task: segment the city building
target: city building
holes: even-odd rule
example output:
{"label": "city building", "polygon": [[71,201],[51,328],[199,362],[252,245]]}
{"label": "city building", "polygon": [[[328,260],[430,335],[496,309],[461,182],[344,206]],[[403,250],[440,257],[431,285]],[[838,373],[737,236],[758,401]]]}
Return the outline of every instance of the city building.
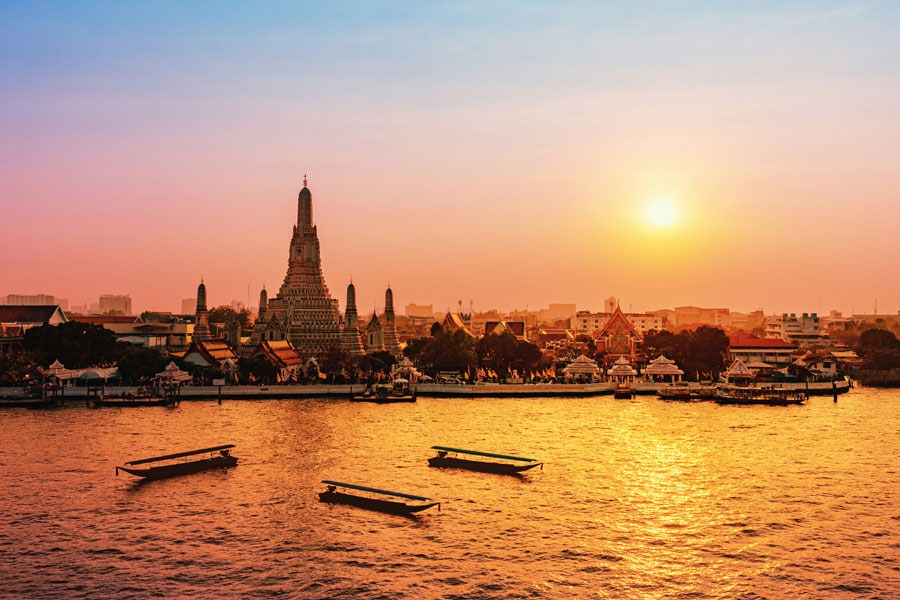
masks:
{"label": "city building", "polygon": [[674,326],[676,330],[685,327],[704,325],[726,329],[731,326],[730,314],[730,310],[726,308],[704,308],[693,306],[683,306],[674,308]]}
{"label": "city building", "polygon": [[799,317],[794,313],[785,313],[779,316],[770,317],[766,320],[765,329],[765,337],[771,339],[780,339],[802,347],[825,346],[830,344],[830,337],[821,330],[819,316],[815,313],[804,313]]}
{"label": "city building", "polygon": [[132,301],[129,295],[118,295],[106,294],[99,297],[98,307],[101,314],[109,314],[132,315]]}
{"label": "city building", "polygon": [[[570,328],[574,331],[576,336],[581,335],[593,336],[597,331],[602,330],[618,308],[614,307],[613,312],[607,313],[595,313],[588,311],[578,311],[571,318],[569,322]],[[638,334],[642,335],[650,331],[660,331],[668,328],[669,323],[665,313],[659,311],[644,313],[629,313],[625,316]]]}
{"label": "city building", "polygon": [[197,305],[197,301],[196,297],[181,299],[181,314],[187,315],[191,315],[195,313]]}
{"label": "city building", "polygon": [[798,347],[781,339],[762,338],[746,333],[733,333],[728,335],[729,341],[729,363],[739,359],[745,364],[756,363],[766,363],[776,369],[784,368],[790,365],[792,361],[792,356]]}

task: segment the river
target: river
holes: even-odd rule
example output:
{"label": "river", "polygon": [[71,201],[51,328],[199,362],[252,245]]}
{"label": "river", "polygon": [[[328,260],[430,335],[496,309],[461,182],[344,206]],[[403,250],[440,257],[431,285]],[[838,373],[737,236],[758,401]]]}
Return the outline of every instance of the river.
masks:
{"label": "river", "polygon": [[[290,598],[887,598],[900,596],[900,434],[900,390],[856,389],[838,398],[816,397],[796,407],[735,407],[706,402],[681,403],[640,396],[629,402],[606,397],[573,399],[420,399],[414,404],[376,405],[334,400],[193,401],[175,407],[20,409],[0,410],[0,566],[0,596],[7,598],[285,597]],[[127,460],[232,442],[240,462],[235,468],[140,484],[114,468]],[[413,519],[318,502],[324,478],[433,497],[443,503]],[[428,467],[434,444],[536,457],[546,464],[521,478]]]}

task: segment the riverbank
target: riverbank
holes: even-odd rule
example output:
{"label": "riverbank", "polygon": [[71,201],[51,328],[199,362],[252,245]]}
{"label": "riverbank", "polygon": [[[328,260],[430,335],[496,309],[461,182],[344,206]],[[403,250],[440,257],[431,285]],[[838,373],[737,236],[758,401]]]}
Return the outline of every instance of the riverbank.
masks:
{"label": "riverbank", "polygon": [[[414,386],[417,396],[435,398],[514,398],[537,397],[569,397],[576,398],[610,396],[614,394],[614,384],[610,382],[579,384],[570,383],[510,384],[446,384],[424,383]],[[365,388],[365,384],[341,385],[198,386],[185,386],[180,389],[178,396],[181,401],[198,400],[243,400],[323,398],[348,399],[351,395],[361,393]],[[779,384],[783,388],[803,392],[810,396],[823,396],[846,393],[852,387],[849,379],[833,382],[795,383]],[[58,391],[55,397],[61,404],[87,403],[93,396],[88,387],[68,387]],[[635,395],[657,395],[664,384],[649,382],[634,382],[630,388]],[[137,394],[137,388],[129,386],[107,386],[103,393],[108,396],[123,396],[128,393]],[[17,400],[24,398],[22,388],[0,388],[0,399]]]}

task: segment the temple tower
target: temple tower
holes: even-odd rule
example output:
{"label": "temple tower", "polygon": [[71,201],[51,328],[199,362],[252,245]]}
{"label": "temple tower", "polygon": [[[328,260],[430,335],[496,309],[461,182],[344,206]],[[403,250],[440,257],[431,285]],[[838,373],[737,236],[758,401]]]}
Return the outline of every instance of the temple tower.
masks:
{"label": "temple tower", "polygon": [[395,326],[395,316],[393,304],[393,294],[389,285],[385,293],[385,322],[383,328],[383,341],[384,349],[395,356],[400,356],[400,345]]}
{"label": "temple tower", "polygon": [[373,312],[373,315],[366,328],[366,352],[371,353],[385,350],[384,344],[383,327],[375,312]]}
{"label": "temple tower", "polygon": [[338,301],[331,298],[321,269],[320,246],[312,216],[312,197],[304,176],[303,187],[299,192],[297,218],[290,241],[287,272],[277,295],[268,301],[265,317],[258,325],[255,337],[270,340],[288,339],[304,358],[322,357],[329,348],[341,346],[342,338]]}
{"label": "temple tower", "polygon": [[257,318],[257,322],[266,320],[266,313],[268,306],[268,300],[267,291],[264,285],[260,292],[259,301],[259,305]]}
{"label": "temple tower", "polygon": [[343,342],[342,348],[354,357],[363,354],[363,349],[358,328],[358,317],[355,294],[355,288],[351,280],[347,290],[347,297],[342,338]]}
{"label": "temple tower", "polygon": [[201,282],[198,287],[197,294],[197,304],[195,314],[195,322],[192,339],[198,341],[210,339],[209,314],[207,307],[206,290],[204,282],[201,277]]}

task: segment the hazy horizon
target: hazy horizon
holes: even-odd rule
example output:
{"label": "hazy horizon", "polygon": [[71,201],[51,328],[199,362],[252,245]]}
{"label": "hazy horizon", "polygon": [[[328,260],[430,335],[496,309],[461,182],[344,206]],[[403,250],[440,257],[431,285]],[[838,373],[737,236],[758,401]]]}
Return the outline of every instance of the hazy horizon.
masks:
{"label": "hazy horizon", "polygon": [[389,284],[399,313],[408,304],[433,305],[436,313],[473,303],[475,310],[537,310],[559,302],[598,312],[609,295],[636,312],[688,305],[781,313],[895,314],[900,308],[900,283],[894,271],[900,184],[900,79],[896,75],[900,5],[885,1],[768,3],[613,2],[400,4],[386,3],[7,3],[0,7],[0,186],[5,226],[0,241],[0,295],[47,293],[77,304],[96,302],[100,294],[128,294],[135,311],[177,311],[204,278],[210,307],[240,301],[255,306],[263,284],[273,298],[285,275],[298,193],[308,175],[327,286],[344,310],[347,283],[355,282],[359,314],[382,309]]}

